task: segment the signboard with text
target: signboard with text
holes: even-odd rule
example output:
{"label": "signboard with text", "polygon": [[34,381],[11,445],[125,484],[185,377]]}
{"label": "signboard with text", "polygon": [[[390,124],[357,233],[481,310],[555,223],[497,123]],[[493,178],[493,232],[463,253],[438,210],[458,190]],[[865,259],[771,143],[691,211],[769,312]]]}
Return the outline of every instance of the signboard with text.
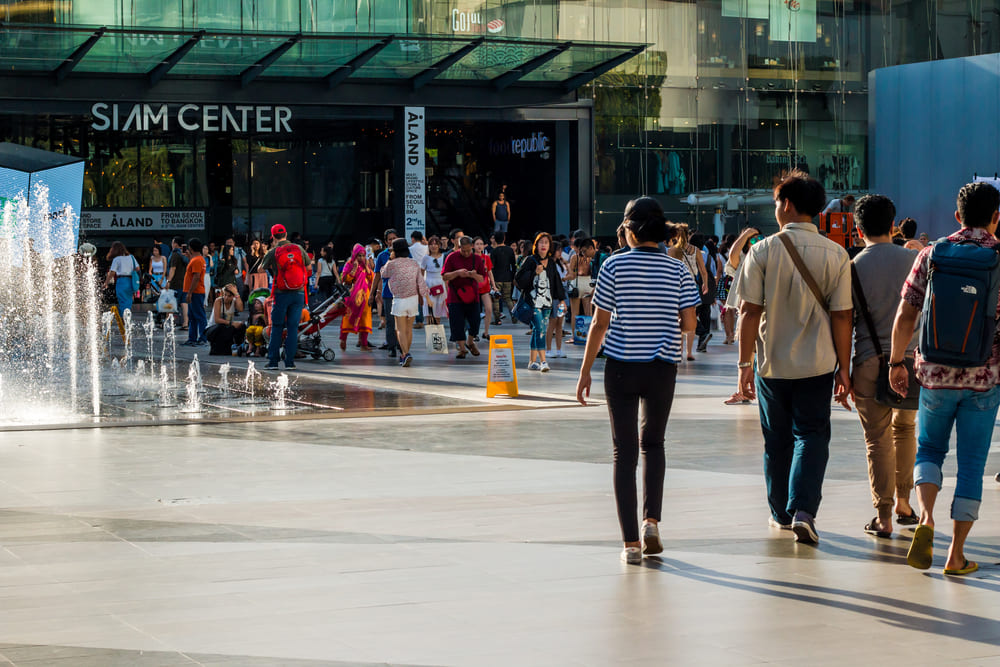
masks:
{"label": "signboard with text", "polygon": [[85,211],[81,213],[80,231],[91,232],[136,232],[151,231],[162,232],[185,231],[202,231],[205,227],[205,211],[149,210],[141,210],[125,211]]}
{"label": "signboard with text", "polygon": [[404,192],[404,213],[405,227],[404,238],[409,239],[412,231],[425,232],[426,214],[425,130],[424,107],[404,107],[405,129],[404,133],[405,149]]}

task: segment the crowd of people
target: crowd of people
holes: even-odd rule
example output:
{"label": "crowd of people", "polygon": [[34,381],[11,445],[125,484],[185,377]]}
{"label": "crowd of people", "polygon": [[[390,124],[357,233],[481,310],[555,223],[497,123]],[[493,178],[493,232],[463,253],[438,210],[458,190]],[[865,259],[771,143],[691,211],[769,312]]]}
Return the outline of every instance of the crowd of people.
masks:
{"label": "crowd of people", "polygon": [[[726,404],[758,403],[764,447],[764,475],[772,529],[790,531],[798,543],[818,544],[816,525],[831,440],[831,403],[857,409],[865,439],[874,516],[862,529],[878,539],[892,536],[894,524],[915,527],[907,563],[924,570],[932,563],[935,501],[944,481],[941,468],[953,429],[957,434],[958,474],[951,514],[954,524],[944,573],[963,576],[979,568],[965,557],[964,545],[980,507],[984,467],[1000,399],[999,262],[995,251],[1000,192],[983,182],[964,186],[957,199],[957,233],[931,244],[911,218],[897,222],[894,203],[880,194],[836,200],[839,211],[853,211],[855,225],[848,249],[822,235],[811,220],[831,207],[819,182],[795,171],[774,188],[775,218],[780,232],[766,236],[753,226],[719,240],[667,221],[658,202],[646,196],[628,203],[615,250],[579,232],[568,238],[544,233],[509,243],[502,225],[510,219],[510,206],[500,199],[494,210],[497,230],[488,238],[466,236],[460,229],[427,238],[418,231],[403,239],[395,229],[355,246],[340,265],[329,243],[316,256],[305,239],[291,238],[280,224],[243,249],[230,237],[218,249],[197,239],[174,238],[168,248],[156,244],[143,267],[120,242],[111,247],[106,285],[120,310],[128,309],[137,290],[173,291],[188,346],[212,345],[211,353],[268,356],[268,369],[295,368],[297,326],[316,306],[341,298],[339,348],[345,352],[352,334],[361,353],[375,352],[370,336],[376,327],[385,331],[384,351],[404,368],[413,364],[413,330],[447,322],[456,360],[481,355],[479,345],[495,327],[520,321],[530,328],[529,370],[546,372],[569,335],[586,340],[576,397],[585,404],[591,388],[591,369],[599,355],[607,359],[603,382],[612,427],[615,495],[628,564],[663,549],[658,533],[665,466],[664,441],[679,363],[693,362],[712,337],[712,312],[718,312],[725,344],[738,346],[737,383]],[[946,279],[949,265],[966,281],[992,257],[991,273],[973,287]],[[638,524],[635,475],[640,457],[643,463],[642,525]],[[579,315],[590,325],[581,332],[565,330],[567,316],[573,330]],[[987,251],[986,258],[968,259],[973,250]],[[945,349],[958,337],[960,349]]]}
{"label": "crowd of people", "polygon": [[[594,314],[577,385],[577,400],[585,405],[592,386],[591,369],[599,353],[607,358],[603,379],[613,439],[614,491],[623,540],[622,561],[634,564],[664,549],[659,534],[665,465],[664,442],[678,368],[700,327],[698,312],[711,292],[707,279],[715,274],[727,342],[738,344],[737,390],[728,402],[757,401],[764,446],[764,477],[771,529],[793,533],[796,542],[812,546],[820,542],[816,522],[829,453],[832,402],[857,409],[864,434],[874,515],[862,531],[878,539],[892,537],[893,523],[914,527],[906,562],[917,570],[932,567],[936,500],[944,482],[942,466],[954,430],[957,455],[957,478],[951,510],[952,536],[942,572],[955,577],[975,572],[979,565],[965,557],[964,547],[981,505],[984,469],[1000,401],[1000,247],[996,235],[1000,212],[1000,192],[987,183],[966,184],[957,195],[957,232],[932,244],[915,237],[916,225],[909,218],[897,226],[894,202],[879,194],[837,203],[853,209],[860,249],[853,253],[821,234],[812,220],[829,207],[822,184],[803,173],[792,172],[773,191],[779,232],[765,237],[751,227],[703,258],[684,227],[668,223],[658,203],[646,197],[629,202],[619,233],[631,251],[615,254],[602,264],[593,296]],[[638,523],[636,472],[640,456],[643,463],[642,525]],[[910,503],[915,488],[918,510]],[[650,280],[662,288],[650,291]]]}

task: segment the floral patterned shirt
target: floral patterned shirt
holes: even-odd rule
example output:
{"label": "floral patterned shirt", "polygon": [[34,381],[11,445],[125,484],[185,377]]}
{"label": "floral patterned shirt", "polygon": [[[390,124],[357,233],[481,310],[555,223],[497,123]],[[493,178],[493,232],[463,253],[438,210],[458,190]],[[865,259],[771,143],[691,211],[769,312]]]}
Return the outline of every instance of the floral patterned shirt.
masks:
{"label": "floral patterned shirt", "polygon": [[[988,391],[1000,382],[1000,336],[995,335],[991,355],[984,366],[963,368],[943,365],[925,361],[922,357],[918,346],[915,358],[916,377],[922,387],[930,389],[951,389],[981,391]],[[922,311],[928,281],[929,259],[933,246],[928,246],[919,253],[909,276],[903,286],[901,294],[903,301]],[[946,238],[950,241],[972,241],[983,247],[993,247],[999,244],[997,239],[985,229],[977,228],[963,228]],[[998,303],[997,316],[1000,319],[1000,303]]]}

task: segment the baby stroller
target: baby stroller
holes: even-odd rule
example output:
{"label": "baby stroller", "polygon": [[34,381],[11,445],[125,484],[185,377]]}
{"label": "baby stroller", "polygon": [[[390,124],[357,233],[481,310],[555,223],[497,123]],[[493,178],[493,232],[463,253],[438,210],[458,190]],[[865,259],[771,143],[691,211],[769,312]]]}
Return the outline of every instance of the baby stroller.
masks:
{"label": "baby stroller", "polygon": [[[326,346],[322,341],[321,330],[334,320],[342,316],[346,308],[344,299],[349,293],[349,289],[341,285],[335,285],[331,296],[313,309],[305,309],[298,328],[298,352],[303,356],[310,356],[314,359],[323,359],[327,361],[333,361],[336,356],[334,350]],[[265,314],[267,325],[265,329],[265,339],[269,338],[270,334],[271,312],[274,300],[270,295],[265,302]]]}
{"label": "baby stroller", "polygon": [[298,343],[299,349],[317,359],[321,357],[327,361],[332,361],[336,358],[334,350],[324,345],[321,339],[321,330],[334,320],[342,316],[346,309],[344,298],[349,295],[349,288],[339,284],[335,284],[332,289],[332,295],[316,307],[310,310],[308,322],[304,318],[300,323],[298,331],[299,338]]}

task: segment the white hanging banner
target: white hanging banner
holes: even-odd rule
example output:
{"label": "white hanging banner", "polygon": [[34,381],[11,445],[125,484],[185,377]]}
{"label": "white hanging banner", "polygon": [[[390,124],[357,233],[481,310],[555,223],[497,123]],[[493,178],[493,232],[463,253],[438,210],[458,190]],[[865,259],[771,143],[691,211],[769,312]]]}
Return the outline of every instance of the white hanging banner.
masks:
{"label": "white hanging banner", "polygon": [[405,238],[409,239],[412,231],[425,232],[426,200],[425,139],[424,107],[404,107],[404,135],[405,159],[404,182],[404,202]]}

